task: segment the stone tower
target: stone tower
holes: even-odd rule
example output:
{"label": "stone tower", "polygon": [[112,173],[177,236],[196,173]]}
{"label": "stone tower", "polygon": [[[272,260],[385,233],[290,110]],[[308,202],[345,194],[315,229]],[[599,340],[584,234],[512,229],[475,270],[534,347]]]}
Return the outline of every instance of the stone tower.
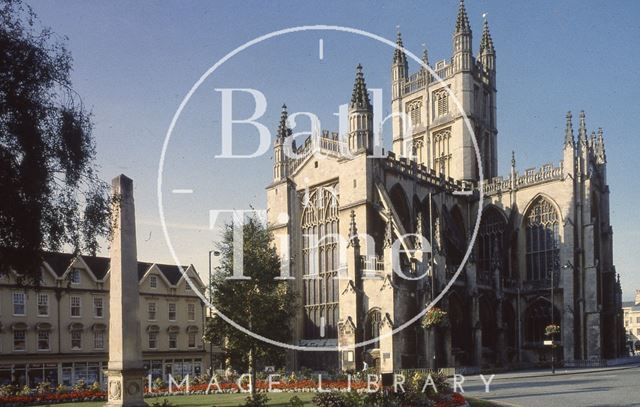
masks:
{"label": "stone tower", "polygon": [[[489,179],[497,176],[496,80],[496,54],[488,23],[485,18],[478,57],[472,55],[472,32],[464,3],[460,0],[453,36],[452,58],[436,62],[432,68],[437,76],[433,75],[422,66],[415,74],[409,74],[407,60],[402,50],[403,44],[399,33],[392,63],[392,107],[393,151],[397,156],[410,157],[427,167],[454,179],[476,181],[479,177],[476,151],[473,144],[471,128],[476,139],[480,153],[484,178]],[[429,64],[425,48],[423,62]],[[468,126],[465,117],[469,119]]]}

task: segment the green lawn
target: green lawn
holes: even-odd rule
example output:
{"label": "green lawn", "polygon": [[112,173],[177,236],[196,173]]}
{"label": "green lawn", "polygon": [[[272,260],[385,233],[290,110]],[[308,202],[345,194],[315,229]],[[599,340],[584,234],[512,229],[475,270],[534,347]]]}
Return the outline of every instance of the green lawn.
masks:
{"label": "green lawn", "polygon": [[[170,402],[177,406],[202,407],[233,407],[242,405],[247,395],[245,394],[214,394],[210,395],[178,396],[166,397]],[[295,395],[305,402],[305,405],[312,406],[311,400],[315,393],[269,393],[269,406],[283,406]],[[74,403],[56,404],[57,407],[102,407],[105,402],[88,402],[84,403]],[[473,398],[468,400],[472,407],[489,407],[498,406],[497,404]],[[155,401],[162,402],[163,398],[148,398],[144,400],[150,405]]]}
{"label": "green lawn", "polygon": [[[177,406],[202,407],[235,407],[243,404],[248,394],[212,394],[210,395],[176,396],[166,397],[168,401]],[[269,405],[274,406],[284,406],[294,395],[297,396],[308,405],[312,406],[311,400],[315,393],[269,393],[268,397],[270,400]],[[56,404],[57,407],[100,407],[104,406],[105,402],[100,402],[69,403],[61,404]],[[163,397],[157,398],[146,398],[145,401],[150,405],[155,402],[163,402]]]}

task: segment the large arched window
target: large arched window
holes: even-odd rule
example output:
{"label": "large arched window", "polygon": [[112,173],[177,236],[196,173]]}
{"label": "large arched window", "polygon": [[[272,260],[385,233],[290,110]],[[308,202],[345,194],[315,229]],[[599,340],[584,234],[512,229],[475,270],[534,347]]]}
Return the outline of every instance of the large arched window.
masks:
{"label": "large arched window", "polygon": [[505,223],[504,217],[493,207],[488,207],[483,213],[478,235],[478,258],[477,262],[478,268],[478,278],[481,283],[487,284],[491,284],[494,269],[501,265],[503,253],[503,246]]}
{"label": "large arched window", "polygon": [[329,338],[337,338],[338,306],[338,282],[335,278],[339,266],[338,243],[338,195],[336,186],[329,187],[318,187],[303,200],[304,204],[301,227],[302,231],[302,262],[304,278],[304,288],[305,326],[304,335],[306,339]]}
{"label": "large arched window", "polygon": [[553,269],[558,267],[559,241],[559,216],[553,205],[546,199],[539,196],[529,210],[525,218],[526,226],[526,242],[527,280],[532,281],[537,281],[549,279]]}

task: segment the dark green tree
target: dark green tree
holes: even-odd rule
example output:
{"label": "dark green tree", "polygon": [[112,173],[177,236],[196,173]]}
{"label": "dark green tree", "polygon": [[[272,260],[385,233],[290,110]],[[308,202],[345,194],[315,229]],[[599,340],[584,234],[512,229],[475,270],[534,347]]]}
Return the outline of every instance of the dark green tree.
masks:
{"label": "dark green tree", "polygon": [[43,251],[65,248],[92,254],[99,248],[98,237],[108,235],[110,227],[110,200],[107,184],[98,179],[94,164],[95,152],[90,114],[85,111],[79,98],[72,88],[70,78],[72,59],[62,40],[47,28],[41,28],[32,10],[17,0],[0,0],[0,192],[0,276],[13,269],[22,275],[22,281],[35,284],[39,282]]}
{"label": "dark green tree", "polygon": [[[295,307],[296,296],[291,289],[287,280],[279,280],[280,272],[280,260],[276,252],[270,230],[258,219],[250,216],[243,225],[244,241],[243,247],[244,267],[243,274],[251,280],[228,279],[233,273],[233,224],[226,224],[219,247],[221,263],[219,271],[214,275],[212,283],[213,303],[217,310],[244,328],[270,339],[290,344],[291,336],[291,321]],[[235,328],[216,315],[207,321],[205,340],[221,344],[224,350],[226,357],[230,359],[233,367],[242,371],[255,372],[257,365],[283,366],[286,353],[284,349],[257,339]]]}

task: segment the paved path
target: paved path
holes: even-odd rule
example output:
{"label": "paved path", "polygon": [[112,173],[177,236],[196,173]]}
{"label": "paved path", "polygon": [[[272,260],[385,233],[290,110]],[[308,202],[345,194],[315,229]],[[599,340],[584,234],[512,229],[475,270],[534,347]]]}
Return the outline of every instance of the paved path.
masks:
{"label": "paved path", "polygon": [[[640,406],[640,365],[627,366],[611,368],[558,371],[556,375],[552,375],[548,372],[538,371],[514,373],[497,374],[491,383],[489,393],[485,393],[485,386],[479,375],[466,376],[463,386],[466,395],[496,402],[508,406],[537,407],[560,406],[564,407],[577,406],[585,407],[589,406],[598,407],[602,406],[621,407]],[[490,378],[486,375],[485,380]]]}

